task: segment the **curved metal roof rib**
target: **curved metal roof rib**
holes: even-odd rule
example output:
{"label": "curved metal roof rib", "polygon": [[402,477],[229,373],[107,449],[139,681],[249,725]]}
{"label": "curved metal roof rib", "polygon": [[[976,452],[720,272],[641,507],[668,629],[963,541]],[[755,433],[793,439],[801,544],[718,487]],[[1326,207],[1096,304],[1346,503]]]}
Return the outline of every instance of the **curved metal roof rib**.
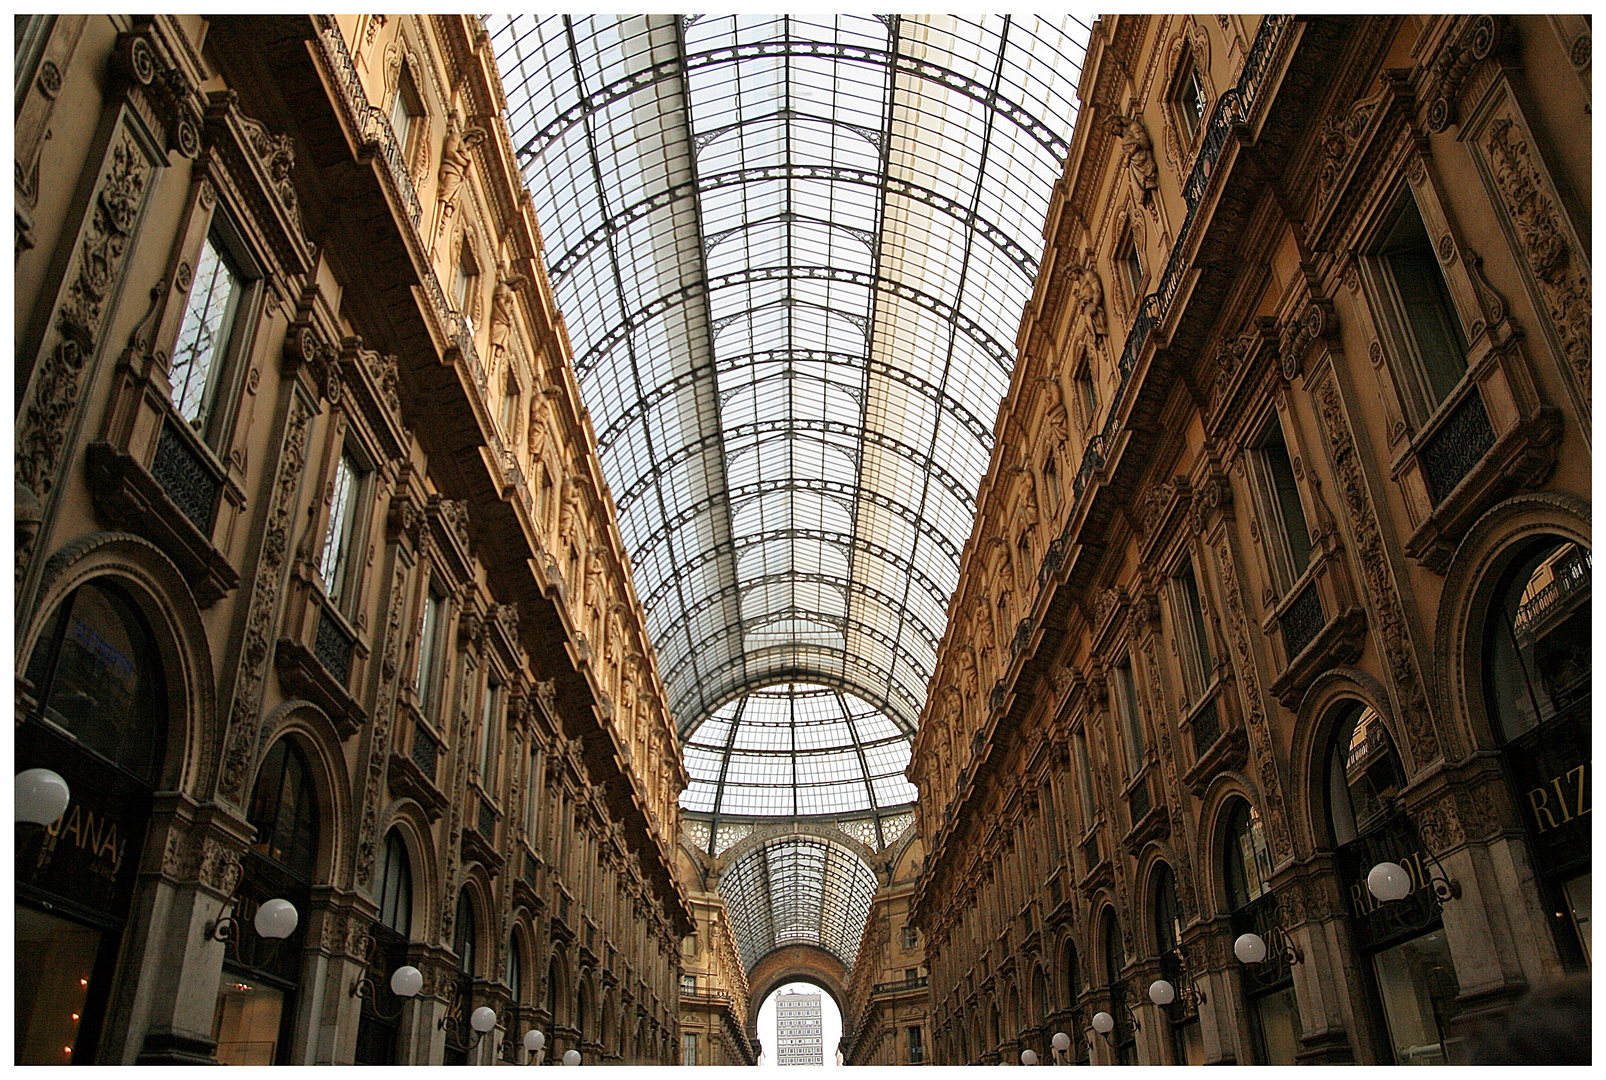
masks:
{"label": "curved metal roof rib", "polygon": [[[1069,145],[1088,26],[1074,17],[834,16],[491,16],[485,19],[503,75],[513,141],[543,229],[551,280],[565,319],[666,688],[695,780],[683,799],[689,813],[824,814],[826,782],[793,768],[788,783],[747,788],[729,782],[737,751],[706,738],[717,723],[787,702],[831,702],[844,717],[872,711],[887,730],[885,745],[853,735],[860,771],[849,781],[877,814],[914,790],[882,785],[869,753],[907,752],[931,673],[992,444],[992,419],[1009,384],[1017,323],[1034,287],[1049,196]],[[718,761],[724,784],[705,785],[701,763]]]}

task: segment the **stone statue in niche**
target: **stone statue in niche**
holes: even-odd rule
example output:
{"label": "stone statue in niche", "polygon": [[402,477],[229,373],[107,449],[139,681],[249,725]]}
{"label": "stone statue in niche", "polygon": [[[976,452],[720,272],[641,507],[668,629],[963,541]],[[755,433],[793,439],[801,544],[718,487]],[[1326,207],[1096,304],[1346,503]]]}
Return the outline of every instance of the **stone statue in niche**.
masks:
{"label": "stone statue in niche", "polygon": [[486,132],[477,126],[458,131],[454,121],[444,143],[439,174],[438,200],[442,205],[441,217],[443,221],[451,216],[472,159],[472,151],[486,139]]}
{"label": "stone statue in niche", "polygon": [[1046,392],[1047,402],[1045,420],[1057,444],[1065,444],[1070,438],[1068,414],[1062,385],[1057,377],[1044,375],[1037,378],[1047,386]]}
{"label": "stone statue in niche", "polygon": [[522,275],[514,274],[499,278],[492,297],[492,311],[489,338],[492,363],[501,363],[505,358],[513,327],[514,290],[522,286],[525,280]]}
{"label": "stone statue in niche", "polygon": [[548,432],[546,421],[547,416],[546,391],[544,387],[537,386],[531,397],[528,428],[528,450],[532,465],[537,465],[542,461],[545,451]]}
{"label": "stone statue in niche", "polygon": [[1149,200],[1150,193],[1158,187],[1158,170],[1153,151],[1152,141],[1141,121],[1135,116],[1129,117],[1118,114],[1110,118],[1110,130],[1119,137],[1121,159],[1139,193],[1140,200],[1146,204]]}
{"label": "stone statue in niche", "polygon": [[1095,338],[1104,338],[1108,333],[1104,302],[1104,291],[1096,267],[1096,257],[1091,249],[1085,253],[1083,265],[1078,272],[1073,291],[1072,302],[1074,306],[1073,325],[1083,328]]}

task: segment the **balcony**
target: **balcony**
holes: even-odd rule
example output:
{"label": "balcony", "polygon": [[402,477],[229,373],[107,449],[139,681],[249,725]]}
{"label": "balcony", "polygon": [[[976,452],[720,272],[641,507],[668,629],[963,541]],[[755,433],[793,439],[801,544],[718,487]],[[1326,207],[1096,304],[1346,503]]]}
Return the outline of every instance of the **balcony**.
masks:
{"label": "balcony", "polygon": [[878,983],[873,985],[871,991],[872,996],[905,992],[924,988],[928,986],[929,977],[922,975],[912,979],[906,978],[898,981]]}

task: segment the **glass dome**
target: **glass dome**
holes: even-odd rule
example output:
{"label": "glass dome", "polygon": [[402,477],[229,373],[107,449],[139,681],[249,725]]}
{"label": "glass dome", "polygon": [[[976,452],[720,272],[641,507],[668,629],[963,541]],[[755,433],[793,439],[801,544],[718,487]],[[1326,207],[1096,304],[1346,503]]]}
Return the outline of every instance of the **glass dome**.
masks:
{"label": "glass dome", "polygon": [[879,710],[850,693],[815,684],[789,683],[762,689],[728,701],[688,734],[684,755],[692,781],[680,798],[684,811],[736,816],[812,816],[884,809],[913,803],[917,791],[902,777],[911,755],[906,734]]}

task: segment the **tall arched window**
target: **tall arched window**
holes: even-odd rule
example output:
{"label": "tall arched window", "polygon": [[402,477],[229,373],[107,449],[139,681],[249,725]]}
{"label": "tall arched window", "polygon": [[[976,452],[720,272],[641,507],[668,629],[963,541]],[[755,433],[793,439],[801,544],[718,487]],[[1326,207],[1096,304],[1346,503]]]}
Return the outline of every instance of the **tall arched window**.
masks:
{"label": "tall arched window", "polygon": [[1226,812],[1224,856],[1224,874],[1233,934],[1256,933],[1268,942],[1268,956],[1260,965],[1244,965],[1244,984],[1258,1064],[1294,1064],[1301,1033],[1291,974],[1281,948],[1270,881],[1273,866],[1258,811],[1245,800],[1235,799]]}
{"label": "tall arched window", "polygon": [[1204,1064],[1204,1049],[1196,998],[1183,992],[1192,976],[1184,964],[1181,937],[1185,917],[1177,898],[1174,874],[1169,865],[1162,863],[1155,869],[1153,885],[1155,948],[1160,959],[1161,975],[1178,991],[1175,999],[1165,1010],[1170,1027],[1174,1063],[1181,1065]]}
{"label": "tall arched window", "polygon": [[478,931],[475,916],[475,909],[468,889],[464,888],[458,894],[454,923],[454,950],[457,954],[460,971],[453,984],[452,995],[447,1005],[445,1064],[466,1064],[473,1036],[468,1022],[473,1006],[473,979],[476,968]]}
{"label": "tall arched window", "polygon": [[1117,1025],[1111,1035],[1118,1065],[1132,1065],[1137,1063],[1135,1033],[1131,1015],[1125,1003],[1126,985],[1123,976],[1126,960],[1123,939],[1117,916],[1113,908],[1105,908],[1103,946],[1105,965],[1106,984],[1110,998],[1109,1010]]}
{"label": "tall arched window", "polygon": [[156,639],[141,611],[121,586],[104,578],[81,585],[65,598],[43,628],[16,688],[16,705],[24,720],[14,729],[15,769],[48,768],[67,780],[72,798],[61,818],[49,827],[22,825],[17,827],[15,935],[17,972],[15,1007],[15,1063],[20,1064],[93,1063],[121,937],[133,897],[155,787],[159,786],[166,752],[169,700]]}
{"label": "tall arched window", "polygon": [[[1459,988],[1421,842],[1412,821],[1394,802],[1406,778],[1384,720],[1375,709],[1354,701],[1342,703],[1328,757],[1327,801],[1339,872],[1350,898],[1351,939],[1375,978],[1394,1061],[1399,1064],[1443,1064],[1450,1021],[1457,1013]],[[1414,887],[1405,899],[1382,904],[1370,892],[1365,882],[1372,867],[1385,860],[1406,867]]]}
{"label": "tall arched window", "polygon": [[506,980],[510,993],[510,1001],[515,1009],[520,1005],[522,998],[523,966],[522,948],[518,939],[516,935],[509,942]]}
{"label": "tall arched window", "polygon": [[1590,916],[1592,825],[1589,763],[1591,756],[1591,551],[1577,543],[1552,534],[1532,540],[1519,550],[1499,582],[1484,623],[1483,662],[1484,699],[1492,728],[1502,745],[1507,774],[1525,822],[1532,858],[1562,964],[1571,971],[1588,971],[1591,965]]}
{"label": "tall arched window", "polygon": [[386,834],[384,863],[379,884],[379,919],[381,924],[405,938],[410,935],[412,920],[412,877],[405,843],[397,829],[393,828]]}
{"label": "tall arched window", "polygon": [[457,954],[460,969],[465,973],[472,976],[475,971],[477,932],[474,915],[474,905],[466,889],[459,893],[456,912],[455,923],[454,950]]}
{"label": "tall arched window", "polygon": [[[290,737],[277,740],[262,760],[251,799],[248,821],[256,831],[251,851],[242,859],[242,877],[236,891],[235,931],[226,944],[225,965],[214,1020],[217,1060],[232,1065],[265,1065],[285,1062],[294,1023],[296,994],[299,988],[305,927],[310,913],[319,821],[317,794],[306,755]],[[271,898],[289,899],[300,915],[295,933],[283,940],[262,938],[251,926],[257,907]]]}

